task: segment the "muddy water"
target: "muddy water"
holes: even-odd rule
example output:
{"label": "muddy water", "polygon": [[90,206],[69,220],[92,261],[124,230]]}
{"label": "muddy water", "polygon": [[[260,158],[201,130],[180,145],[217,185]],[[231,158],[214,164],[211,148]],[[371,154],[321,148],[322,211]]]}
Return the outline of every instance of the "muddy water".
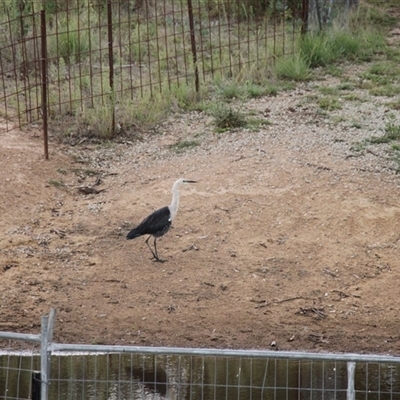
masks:
{"label": "muddy water", "polygon": [[[130,354],[101,354],[97,355],[79,354],[52,356],[49,392],[49,398],[62,400],[75,399],[119,400],[138,399],[180,399],[184,400],[235,399],[301,400],[306,399],[343,400],[347,399],[347,366],[346,362],[298,360],[222,357],[144,355]],[[400,365],[376,364],[362,362],[356,364],[355,377],[355,399],[400,399]],[[0,358],[0,399],[6,398],[31,399],[31,371],[40,369],[40,357],[2,354]]]}

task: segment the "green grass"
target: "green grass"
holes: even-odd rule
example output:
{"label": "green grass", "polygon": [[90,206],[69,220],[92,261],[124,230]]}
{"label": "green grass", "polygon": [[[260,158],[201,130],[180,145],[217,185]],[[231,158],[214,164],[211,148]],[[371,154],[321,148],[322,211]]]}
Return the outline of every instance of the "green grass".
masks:
{"label": "green grass", "polygon": [[271,125],[271,122],[268,120],[264,118],[250,117],[248,117],[246,121],[246,128],[247,128],[254,131],[258,131],[259,130],[263,127]]}
{"label": "green grass", "polygon": [[337,89],[340,91],[351,91],[355,90],[355,84],[353,82],[347,81],[345,81],[341,83],[337,86]]}
{"label": "green grass", "polygon": [[243,85],[240,85],[238,82],[230,80],[226,80],[217,86],[217,92],[220,98],[225,99],[223,100],[229,101],[243,98],[245,97],[245,93]]}
{"label": "green grass", "polygon": [[275,69],[276,76],[280,79],[286,79],[294,81],[303,81],[307,80],[311,78],[311,72],[310,65],[305,58],[298,54],[293,56],[279,58],[276,62]]}
{"label": "green grass", "polygon": [[360,102],[364,102],[365,100],[357,94],[353,93],[349,93],[342,96],[342,99],[347,101]]}
{"label": "green grass", "polygon": [[400,123],[397,123],[394,116],[390,115],[388,120],[385,125],[384,134],[381,136],[374,136],[366,140],[366,143],[373,144],[386,144],[390,143],[394,141],[400,141]]}
{"label": "green grass", "polygon": [[327,111],[332,111],[337,110],[342,108],[338,98],[334,96],[328,96],[326,97],[322,97],[318,99],[318,105],[322,110]]}
{"label": "green grass", "polygon": [[211,108],[210,112],[213,117],[213,123],[216,128],[218,132],[222,132],[236,128],[246,127],[247,121],[246,114],[239,110],[227,105],[217,103]]}
{"label": "green grass", "polygon": [[322,93],[320,94],[327,95],[338,95],[339,90],[337,87],[333,86],[321,86],[317,89]]}
{"label": "green grass", "polygon": [[350,127],[358,129],[361,129],[362,128],[362,124],[358,121],[353,121],[352,123],[351,121]]}
{"label": "green grass", "polygon": [[393,97],[400,94],[400,68],[398,63],[388,60],[382,61],[382,60],[372,64],[367,70],[359,75],[363,81],[362,88],[368,89],[371,95]]}
{"label": "green grass", "polygon": [[179,154],[184,152],[185,151],[191,149],[200,145],[200,144],[198,141],[194,140],[181,140],[170,146],[170,148],[174,150],[175,152]]}
{"label": "green grass", "polygon": [[62,181],[61,180],[49,179],[48,182],[48,184],[56,188],[63,188],[65,187],[65,183]]}
{"label": "green grass", "polygon": [[[289,12],[287,21],[278,21],[272,30],[270,9],[261,4],[272,6],[272,2],[258,2],[254,0],[240,6],[233,2],[213,0],[201,0],[201,5],[222,22],[235,15],[239,17],[240,24],[232,30],[223,22],[217,28],[205,27],[199,30],[204,58],[199,58],[197,65],[200,73],[200,94],[195,91],[193,78],[194,68],[191,52],[188,21],[184,18],[178,25],[153,18],[143,24],[135,20],[128,24],[116,25],[114,42],[119,44],[115,55],[114,92],[110,88],[106,52],[108,44],[106,32],[107,20],[103,0],[92,1],[90,9],[77,8],[66,18],[66,5],[77,4],[74,0],[63,1],[47,0],[46,9],[51,12],[58,11],[57,19],[49,19],[48,53],[51,58],[48,66],[50,123],[60,131],[59,135],[70,136],[78,135],[108,141],[116,135],[111,129],[112,111],[114,106],[116,122],[124,126],[124,131],[135,132],[138,128],[146,130],[160,123],[172,112],[199,110],[211,113],[216,127],[221,130],[242,127],[256,127],[268,122],[250,118],[238,108],[221,104],[265,96],[275,96],[282,90],[293,88],[299,83],[327,73],[339,77],[343,75],[342,62],[360,63],[366,61],[375,61],[360,77],[359,87],[369,90],[372,95],[396,97],[400,92],[400,50],[386,46],[385,34],[396,22],[383,5],[372,0],[362,2],[358,10],[352,13],[347,29],[334,23],[321,33],[311,33],[301,36],[292,30],[293,26]],[[335,87],[320,86],[319,90],[323,96],[315,100],[322,111],[332,111],[341,107],[338,97],[352,101],[362,101],[356,94],[340,93],[338,91],[353,91],[358,83],[345,81]],[[12,0],[5,1],[15,16],[19,13]],[[274,30],[284,33],[272,41],[266,39]],[[265,12],[268,18],[253,19],[257,10]],[[22,57],[17,47],[14,54],[4,54],[4,58]],[[400,107],[395,98],[388,106],[396,110]],[[10,28],[18,33],[20,28],[17,20]],[[228,45],[245,40],[246,46]],[[27,52],[31,55],[35,49],[30,42]],[[4,31],[0,31],[0,40],[7,41]],[[32,26],[26,26],[27,34],[34,33]],[[218,38],[218,43],[208,42],[208,38]],[[283,6],[283,2],[275,1],[277,7]],[[30,2],[25,0],[28,12]],[[100,47],[105,51],[94,51]],[[132,90],[121,90],[133,86]]]}

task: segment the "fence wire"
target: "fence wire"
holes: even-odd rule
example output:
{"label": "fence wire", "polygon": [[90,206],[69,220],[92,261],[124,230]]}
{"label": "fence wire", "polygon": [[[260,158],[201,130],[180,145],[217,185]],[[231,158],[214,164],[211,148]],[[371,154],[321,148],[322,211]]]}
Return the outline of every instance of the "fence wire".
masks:
{"label": "fence wire", "polygon": [[43,316],[41,335],[0,332],[0,399],[65,400],[128,400],[139,399],[198,400],[202,399],[229,400],[320,400],[391,400],[400,398],[400,358],[381,355],[333,354],[299,352],[202,349],[155,347],[61,344],[52,342],[55,317],[55,310],[51,309],[49,316]]}
{"label": "fence wire", "polygon": [[104,126],[95,126],[100,112],[104,120],[110,121],[106,131],[113,133],[116,121],[127,126],[134,125],[132,112],[144,97],[155,97],[172,92],[180,102],[207,88],[211,81],[225,78],[246,79],[256,71],[263,76],[268,75],[268,66],[281,56],[294,53],[299,36],[307,30],[322,29],[337,19],[346,20],[352,8],[358,6],[358,0],[126,0],[27,0],[23,1],[4,1],[0,3],[0,102],[0,130],[7,130],[42,121],[46,137],[48,120],[54,129],[84,131],[88,136]]}
{"label": "fence wire", "polygon": [[[74,353],[65,355],[53,355],[49,394],[51,399],[167,399],[198,400],[202,399],[283,400],[310,400],[327,399],[346,400],[349,386],[346,362],[331,360],[302,360],[265,358],[212,356],[202,355],[124,354],[81,354]],[[355,399],[391,399],[400,398],[400,364],[358,362],[355,368]]]}
{"label": "fence wire", "polygon": [[308,30],[311,31],[323,30],[326,26],[330,26],[334,23],[344,26],[348,23],[350,14],[352,10],[356,10],[359,5],[359,0],[308,0],[308,16],[307,20],[308,26]]}
{"label": "fence wire", "polygon": [[[99,109],[110,115],[111,121],[117,112],[118,121],[124,121],[125,117],[142,97],[186,90],[198,92],[214,78],[245,76],[252,69],[267,65],[281,55],[293,53],[304,24],[303,0],[258,1],[254,0],[159,0],[59,0],[39,1],[5,1],[0,3],[0,80],[3,88],[0,92],[0,128],[9,129],[38,121],[46,110],[50,121],[62,123],[65,128],[65,122],[82,123],[90,132],[91,112],[94,118]],[[45,55],[45,66],[42,65],[42,50]],[[43,84],[47,93],[42,94]]]}
{"label": "fence wire", "polygon": [[0,340],[0,399],[14,400],[31,399],[33,389],[32,386],[33,375],[36,371],[40,371],[40,347],[36,344],[31,344],[24,342],[18,342],[10,340]]}

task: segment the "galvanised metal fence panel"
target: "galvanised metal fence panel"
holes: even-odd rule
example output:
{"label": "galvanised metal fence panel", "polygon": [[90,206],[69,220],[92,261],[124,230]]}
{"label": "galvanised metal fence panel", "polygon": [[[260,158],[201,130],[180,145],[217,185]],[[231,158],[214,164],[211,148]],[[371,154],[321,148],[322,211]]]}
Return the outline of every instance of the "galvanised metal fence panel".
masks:
{"label": "galvanised metal fence panel", "polygon": [[[156,347],[62,344],[52,342],[55,313],[53,308],[48,316],[43,316],[41,335],[0,332],[0,344],[4,348],[0,354],[0,399],[9,399],[55,400],[96,399],[101,400],[120,399],[217,399],[316,400],[347,400],[400,399],[400,357],[380,355],[340,354],[274,351]],[[32,390],[38,382],[40,394]],[[31,375],[34,371],[40,369],[40,375]]]}
{"label": "galvanised metal fence panel", "polygon": [[9,339],[2,339],[0,335],[0,399],[8,400],[15,399],[31,399],[32,393],[35,387],[40,387],[40,380],[33,381],[41,374],[35,375],[35,371],[40,371],[40,346],[36,343],[26,341],[30,335],[25,335],[23,340],[16,341]]}
{"label": "galvanised metal fence panel", "polygon": [[[380,356],[367,356],[352,354],[316,354],[300,352],[248,351],[234,350],[158,348],[123,346],[86,346],[54,344],[50,385],[50,397],[67,399],[82,398],[106,399],[110,398],[127,399],[159,398],[174,399],[272,399],[276,400],[321,399],[353,400],[357,399],[396,399],[400,394],[400,358]],[[72,351],[72,349],[86,349],[86,351]]]}

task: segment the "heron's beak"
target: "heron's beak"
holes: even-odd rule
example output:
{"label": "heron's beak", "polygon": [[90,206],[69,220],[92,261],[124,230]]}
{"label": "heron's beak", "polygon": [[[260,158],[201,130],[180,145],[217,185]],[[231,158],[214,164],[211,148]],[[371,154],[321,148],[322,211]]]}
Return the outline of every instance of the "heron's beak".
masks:
{"label": "heron's beak", "polygon": [[185,183],[197,183],[197,181],[190,180],[186,180]]}

